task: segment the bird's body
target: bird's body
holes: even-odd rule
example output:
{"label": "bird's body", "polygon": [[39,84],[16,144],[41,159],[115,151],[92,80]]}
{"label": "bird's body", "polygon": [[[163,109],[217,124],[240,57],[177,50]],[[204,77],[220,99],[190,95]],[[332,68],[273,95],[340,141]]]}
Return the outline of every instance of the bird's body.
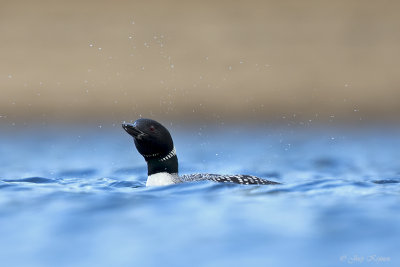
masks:
{"label": "bird's body", "polygon": [[184,182],[192,182],[208,180],[216,182],[225,183],[233,183],[249,185],[250,184],[269,185],[278,184],[278,183],[259,178],[255,176],[247,175],[223,175],[202,173],[192,174],[187,174],[179,176],[178,174],[172,174],[164,172],[149,175],[145,186],[162,186],[181,183]]}
{"label": "bird's body", "polygon": [[135,145],[138,151],[144,158],[147,163],[148,169],[148,178],[145,186],[162,186],[187,182],[191,182],[207,180],[224,183],[267,185],[279,184],[279,183],[263,179],[255,176],[247,175],[229,175],[207,174],[192,174],[179,176],[178,171],[178,160],[171,136],[168,130],[162,125],[154,120],[146,119],[139,119],[132,124],[122,124],[123,128],[134,138]]}
{"label": "bird's body", "polygon": [[279,183],[263,179],[255,176],[249,175],[223,175],[215,174],[200,173],[196,174],[192,174],[184,175],[180,176],[181,180],[185,182],[192,181],[210,180],[211,181],[223,183],[231,183],[244,184],[248,185],[249,184],[268,185],[279,184]]}

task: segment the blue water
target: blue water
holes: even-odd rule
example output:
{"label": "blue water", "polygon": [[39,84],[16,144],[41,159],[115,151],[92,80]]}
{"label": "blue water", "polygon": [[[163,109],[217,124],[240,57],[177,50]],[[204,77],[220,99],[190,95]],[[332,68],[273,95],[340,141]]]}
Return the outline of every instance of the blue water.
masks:
{"label": "blue water", "polygon": [[205,182],[181,184],[165,187],[145,188],[146,168],[144,161],[135,150],[131,138],[119,127],[63,127],[21,128],[0,132],[0,266],[345,266],[349,265],[400,266],[398,243],[400,239],[400,130],[381,126],[358,129],[341,128],[261,127],[196,127],[188,128],[171,126],[180,163],[181,173],[204,172],[227,174],[243,173],[255,175],[283,183],[277,186],[247,186]]}

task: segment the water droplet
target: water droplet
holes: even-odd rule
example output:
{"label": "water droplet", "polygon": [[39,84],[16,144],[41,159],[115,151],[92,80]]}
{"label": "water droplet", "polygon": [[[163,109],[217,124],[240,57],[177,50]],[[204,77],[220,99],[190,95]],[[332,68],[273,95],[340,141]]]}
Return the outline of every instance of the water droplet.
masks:
{"label": "water droplet", "polygon": [[10,73],[8,76],[9,80],[10,79],[13,77]]}

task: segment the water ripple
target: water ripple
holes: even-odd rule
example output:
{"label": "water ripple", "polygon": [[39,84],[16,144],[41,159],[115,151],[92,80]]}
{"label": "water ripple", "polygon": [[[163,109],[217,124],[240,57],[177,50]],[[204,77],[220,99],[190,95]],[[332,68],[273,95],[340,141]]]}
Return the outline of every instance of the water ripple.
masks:
{"label": "water ripple", "polygon": [[397,178],[393,179],[389,179],[375,180],[371,181],[376,184],[395,184],[400,183],[400,178],[395,179]]}
{"label": "water ripple", "polygon": [[29,183],[40,184],[53,183],[57,183],[57,181],[53,179],[46,178],[40,177],[27,177],[29,178],[15,179],[6,179],[2,180],[5,182],[14,183]]}

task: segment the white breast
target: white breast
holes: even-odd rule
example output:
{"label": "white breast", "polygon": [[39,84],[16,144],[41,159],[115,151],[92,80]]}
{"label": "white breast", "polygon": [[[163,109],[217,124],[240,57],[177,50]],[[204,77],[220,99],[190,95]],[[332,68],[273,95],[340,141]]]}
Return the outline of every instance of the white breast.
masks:
{"label": "white breast", "polygon": [[153,174],[149,176],[148,177],[146,184],[146,186],[162,186],[174,184],[183,182],[179,179],[179,178],[178,174],[170,174],[166,172],[161,172],[163,173],[159,173]]}

